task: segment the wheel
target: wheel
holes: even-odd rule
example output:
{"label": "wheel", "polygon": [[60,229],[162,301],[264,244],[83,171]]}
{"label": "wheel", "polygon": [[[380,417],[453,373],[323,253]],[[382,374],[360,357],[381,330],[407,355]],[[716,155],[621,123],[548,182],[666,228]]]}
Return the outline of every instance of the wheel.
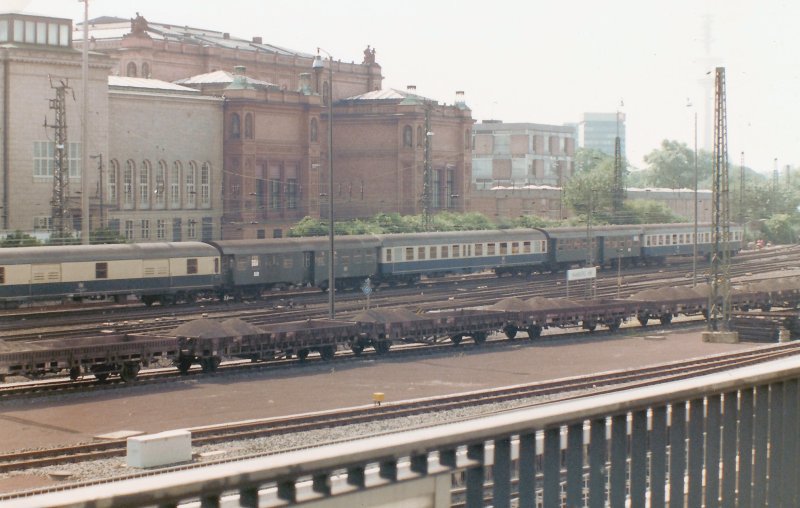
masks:
{"label": "wheel", "polygon": [[487,336],[488,335],[484,332],[476,332],[472,334],[472,336],[473,340],[476,345],[481,345],[485,343]]}
{"label": "wheel", "polygon": [[609,330],[609,331],[614,332],[618,330],[619,330],[621,323],[621,318],[617,317],[618,318],[614,318],[612,322],[607,325]]}
{"label": "wheel", "polygon": [[204,358],[200,360],[201,368],[203,373],[212,373],[216,371],[220,363],[220,359],[217,357],[211,357],[207,358]]}
{"label": "wheel", "polygon": [[450,337],[451,343],[455,346],[459,346],[463,338],[463,335],[459,334]]}
{"label": "wheel", "polygon": [[334,346],[322,346],[319,351],[321,358],[325,361],[330,361],[334,359],[335,354],[335,350]]}
{"label": "wheel", "polygon": [[94,374],[95,378],[100,382],[105,382],[108,378],[110,373],[106,372],[97,372],[95,373]]}
{"label": "wheel", "polygon": [[595,331],[597,324],[595,321],[587,321],[583,323],[583,328],[591,332]]}
{"label": "wheel", "polygon": [[659,319],[662,325],[667,325],[671,323],[672,319],[672,314],[662,314]]}
{"label": "wheel", "polygon": [[769,312],[772,306],[770,303],[766,303],[761,306],[761,310],[764,312]]}
{"label": "wheel", "polygon": [[645,313],[646,314],[640,314],[636,317],[641,326],[643,327],[647,326],[647,324],[649,320],[649,315]]}
{"label": "wheel", "polygon": [[189,371],[193,362],[193,358],[183,357],[179,358],[177,366],[181,374],[186,375]]}
{"label": "wheel", "polygon": [[141,300],[144,305],[148,307],[152,306],[153,302],[154,304],[154,300],[152,297],[148,296],[142,296]]}
{"label": "wheel", "polygon": [[72,381],[73,381],[77,380],[80,376],[81,375],[81,371],[79,366],[75,366],[70,368],[69,372],[69,376]]}
{"label": "wheel", "polygon": [[99,382],[105,382],[108,378],[110,374],[113,369],[112,366],[103,364],[105,365],[95,365],[91,367],[92,373]]}
{"label": "wheel", "polygon": [[518,328],[514,325],[506,325],[503,329],[504,334],[505,334],[508,339],[513,339],[515,338],[518,331]]}
{"label": "wheel", "polygon": [[135,381],[136,378],[140,369],[140,365],[137,363],[126,363],[122,368],[120,372],[120,376],[123,381],[127,383]]}
{"label": "wheel", "polygon": [[527,332],[529,337],[529,339],[533,339],[538,338],[541,336],[542,328],[540,325],[532,325],[527,328]]}
{"label": "wheel", "polygon": [[297,352],[297,356],[300,361],[305,361],[308,356],[310,352],[308,349],[302,349]]}
{"label": "wheel", "polygon": [[364,347],[359,345],[353,345],[352,347],[351,345],[351,350],[355,356],[359,356],[363,353]]}
{"label": "wheel", "polygon": [[391,345],[391,341],[383,340],[375,343],[374,347],[376,352],[381,355],[386,354],[389,352]]}

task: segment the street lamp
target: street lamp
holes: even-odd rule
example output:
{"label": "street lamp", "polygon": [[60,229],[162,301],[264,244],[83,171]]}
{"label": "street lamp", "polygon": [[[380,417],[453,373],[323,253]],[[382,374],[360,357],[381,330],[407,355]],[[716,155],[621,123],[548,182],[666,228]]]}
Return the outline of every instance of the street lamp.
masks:
{"label": "street lamp", "polygon": [[329,264],[328,269],[329,315],[330,319],[335,319],[335,275],[334,260],[335,256],[334,239],[333,172],[333,156],[332,113],[333,95],[332,78],[333,58],[331,54],[324,50],[318,47],[316,56],[312,64],[312,68],[315,72],[320,73],[324,67],[324,62],[319,52],[324,52],[328,57],[329,64],[328,69],[329,78],[328,85],[328,144],[329,202]]}
{"label": "street lamp", "polygon": [[[694,113],[694,195],[694,213],[693,256],[693,270],[692,287],[696,287],[697,281],[697,248],[698,244],[697,240],[698,230],[698,164],[697,141],[697,112],[695,108]],[[687,107],[693,107],[691,101],[687,99]]]}

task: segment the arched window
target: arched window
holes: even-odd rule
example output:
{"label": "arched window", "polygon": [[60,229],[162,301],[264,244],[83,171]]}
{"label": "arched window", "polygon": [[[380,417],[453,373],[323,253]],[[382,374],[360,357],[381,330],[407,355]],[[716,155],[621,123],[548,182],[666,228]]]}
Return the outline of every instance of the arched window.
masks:
{"label": "arched window", "polygon": [[112,159],[109,164],[107,179],[107,190],[106,192],[107,196],[105,200],[110,206],[118,206],[118,190],[117,192],[119,169],[119,164],[116,159]]}
{"label": "arched window", "polygon": [[189,166],[185,173],[186,206],[193,209],[196,205],[196,179],[197,169],[196,162],[190,161],[188,166]]}
{"label": "arched window", "polygon": [[154,207],[160,208],[164,208],[166,197],[166,182],[167,164],[164,160],[160,160],[154,176],[154,182],[153,195]]}
{"label": "arched window", "polygon": [[310,131],[310,141],[313,142],[318,142],[318,123],[316,118],[312,118],[311,120]]}
{"label": "arched window", "polygon": [[123,207],[126,209],[132,209],[134,204],[133,191],[133,176],[135,163],[131,160],[127,160],[123,174]]}
{"label": "arched window", "polygon": [[170,208],[177,209],[181,207],[181,194],[180,190],[182,169],[182,165],[180,161],[175,161],[170,176],[170,188],[169,192]]}
{"label": "arched window", "polygon": [[150,71],[149,64],[147,63],[142,63],[141,68],[141,77],[146,78],[150,78]]}
{"label": "arched window", "polygon": [[406,125],[403,130],[403,147],[413,147],[413,138],[412,129],[410,125]]}
{"label": "arched window", "polygon": [[422,126],[418,126],[417,129],[417,146],[422,146],[423,144],[423,130]]}
{"label": "arched window", "polygon": [[247,113],[245,116],[245,139],[253,139],[254,135],[253,130],[253,117],[252,113]]}
{"label": "arched window", "polygon": [[240,139],[240,117],[237,113],[233,113],[231,117],[231,139]]}
{"label": "arched window", "polygon": [[139,206],[142,208],[149,208],[150,202],[150,181],[151,165],[149,161],[145,160],[142,164],[139,174]]}
{"label": "arched window", "polygon": [[130,62],[127,64],[127,68],[126,75],[129,77],[137,77],[137,66],[135,62]]}
{"label": "arched window", "polygon": [[200,206],[204,208],[210,208],[211,204],[210,181],[211,175],[210,162],[204,162],[201,168],[200,175]]}

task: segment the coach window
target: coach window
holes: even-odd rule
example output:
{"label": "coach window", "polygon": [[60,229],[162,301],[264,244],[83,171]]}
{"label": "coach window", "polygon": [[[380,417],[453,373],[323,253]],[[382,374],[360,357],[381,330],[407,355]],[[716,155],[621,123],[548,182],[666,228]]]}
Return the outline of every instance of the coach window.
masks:
{"label": "coach window", "polygon": [[512,242],[511,245],[511,253],[514,254],[519,254],[519,243],[517,242]]}
{"label": "coach window", "polygon": [[429,248],[430,259],[436,259],[437,257],[437,247],[434,246]]}
{"label": "coach window", "polygon": [[108,262],[100,262],[95,264],[95,269],[96,273],[95,278],[98,279],[108,279]]}
{"label": "coach window", "polygon": [[422,260],[423,260],[426,258],[425,253],[425,247],[419,247],[417,251],[417,259]]}
{"label": "coach window", "polygon": [[251,255],[251,268],[257,268],[259,265],[259,258],[257,255],[253,255],[252,257]]}
{"label": "coach window", "polygon": [[441,258],[448,258],[449,256],[449,251],[448,246],[442,246],[441,249]]}
{"label": "coach window", "polygon": [[392,262],[392,253],[391,248],[387,248],[384,252],[385,252],[385,262],[388,262],[386,263]]}
{"label": "coach window", "polygon": [[467,257],[472,257],[472,245],[468,245],[464,246],[464,256]]}
{"label": "coach window", "polygon": [[214,274],[219,273],[220,266],[220,260],[219,258],[215,258],[214,261]]}
{"label": "coach window", "polygon": [[673,245],[677,245],[677,234],[673,234],[672,237],[672,243]]}
{"label": "coach window", "polygon": [[532,252],[531,246],[531,242],[530,241],[526,241],[524,242],[523,243],[523,253],[524,253],[528,254]]}
{"label": "coach window", "polygon": [[191,259],[187,259],[187,274],[197,274],[198,272],[198,260],[195,258],[189,258]]}
{"label": "coach window", "polygon": [[501,242],[500,245],[500,252],[499,250],[500,255],[504,255],[508,254],[508,244],[505,242]]}
{"label": "coach window", "polygon": [[491,255],[489,256],[495,255],[496,249],[496,244],[494,243],[488,243],[487,246],[487,255]]}
{"label": "coach window", "polygon": [[483,254],[483,244],[474,244],[474,248],[475,256],[482,256]]}
{"label": "coach window", "polygon": [[407,247],[405,250],[405,260],[408,261],[412,261],[414,258],[414,248],[412,247]]}
{"label": "coach window", "polygon": [[5,284],[5,267],[0,267],[0,284]]}
{"label": "coach window", "polygon": [[452,245],[452,257],[455,258],[460,257],[460,246],[458,245]]}

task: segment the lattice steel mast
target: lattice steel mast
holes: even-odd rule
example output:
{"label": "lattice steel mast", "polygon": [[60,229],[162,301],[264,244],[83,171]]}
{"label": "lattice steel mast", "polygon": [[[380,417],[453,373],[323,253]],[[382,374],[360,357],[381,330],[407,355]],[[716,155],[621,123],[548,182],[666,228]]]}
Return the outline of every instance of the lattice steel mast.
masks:
{"label": "lattice steel mast", "polygon": [[724,67],[717,67],[715,83],[715,114],[712,185],[712,241],[713,247],[711,263],[711,286],[709,296],[709,312],[708,327],[710,331],[730,330],[731,307],[730,302],[730,219],[728,173],[725,71]]}
{"label": "lattice steel mast", "polygon": [[617,110],[616,117],[616,135],[615,142],[614,167],[612,197],[612,222],[616,224],[623,223],[625,218],[621,217],[625,196],[625,187],[623,161],[621,149],[620,126],[620,117],[621,113]]}
{"label": "lattice steel mast", "polygon": [[59,239],[64,239],[71,231],[71,217],[68,200],[69,172],[67,152],[68,148],[65,100],[67,90],[70,89],[67,80],[59,80],[57,85],[54,85],[51,78],[51,86],[56,92],[56,98],[49,101],[50,109],[54,111],[55,119],[54,125],[48,126],[45,120],[45,127],[53,128],[54,136],[53,192],[51,200],[52,228],[57,234]]}
{"label": "lattice steel mast", "polygon": [[424,156],[422,201],[423,209],[423,224],[426,231],[430,231],[432,224],[432,191],[431,144],[431,104],[426,101],[425,108]]}

